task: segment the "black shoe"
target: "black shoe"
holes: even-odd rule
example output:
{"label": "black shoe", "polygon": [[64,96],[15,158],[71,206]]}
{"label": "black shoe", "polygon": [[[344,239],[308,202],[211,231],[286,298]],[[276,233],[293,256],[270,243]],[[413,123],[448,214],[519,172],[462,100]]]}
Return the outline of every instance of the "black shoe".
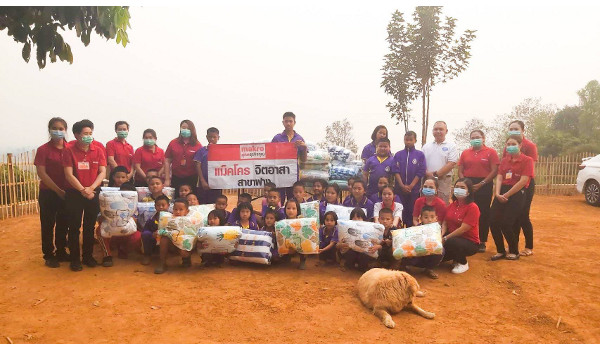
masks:
{"label": "black shoe", "polygon": [[182,267],[187,268],[191,267],[191,257],[186,257],[188,258],[182,258]]}
{"label": "black shoe", "polygon": [[478,249],[478,253],[485,253],[486,251],[486,242],[481,242],[479,245]]}
{"label": "black shoe", "polygon": [[64,250],[57,250],[56,253],[56,257],[59,262],[69,262],[71,259],[69,254],[63,249]]}
{"label": "black shoe", "polygon": [[96,260],[92,257],[87,257],[89,258],[84,258],[82,262],[87,266],[92,268],[97,266],[98,264]]}
{"label": "black shoe", "polygon": [[45,265],[51,268],[56,268],[60,267],[60,265],[57,259],[55,258],[50,258],[45,260]]}
{"label": "black shoe", "polygon": [[107,267],[112,267],[113,265],[113,263],[112,256],[107,256],[105,257],[104,257],[102,262],[102,266]]}
{"label": "black shoe", "polygon": [[496,254],[489,259],[492,261],[496,261],[501,259],[505,259],[506,257],[506,253],[498,253]]}
{"label": "black shoe", "polygon": [[82,266],[81,263],[77,262],[71,262],[70,267],[71,270],[77,272],[82,270]]}

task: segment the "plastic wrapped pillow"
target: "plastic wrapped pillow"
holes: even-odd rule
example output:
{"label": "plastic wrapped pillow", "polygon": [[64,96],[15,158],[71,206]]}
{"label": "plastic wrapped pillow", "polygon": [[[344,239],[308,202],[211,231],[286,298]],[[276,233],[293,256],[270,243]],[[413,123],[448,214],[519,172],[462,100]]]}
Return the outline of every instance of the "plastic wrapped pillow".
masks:
{"label": "plastic wrapped pillow", "polygon": [[392,245],[394,258],[399,260],[403,258],[442,254],[443,250],[443,246],[441,232],[441,227],[439,223],[435,222],[430,224],[410,227],[410,228],[395,230],[391,232],[393,238]]}
{"label": "plastic wrapped pillow", "polygon": [[136,212],[137,204],[137,193],[133,191],[100,191],[99,198],[100,212],[103,218],[100,230],[102,237],[108,238],[112,236],[125,236],[133,233],[138,229],[132,215]]}
{"label": "plastic wrapped pillow", "polygon": [[278,251],[280,255],[290,254],[296,252],[303,254],[317,254],[317,250],[319,245],[319,227],[318,220],[314,218],[301,218],[299,219],[289,219],[277,221],[275,225],[277,243],[278,247]]}
{"label": "plastic wrapped pillow", "polygon": [[319,201],[314,201],[310,202],[300,203],[301,213],[302,217],[305,218],[314,218],[319,219]]}
{"label": "plastic wrapped pillow", "polygon": [[299,170],[299,177],[301,180],[312,181],[319,179],[323,180],[328,181],[329,177],[329,173],[325,171],[315,170]]}
{"label": "plastic wrapped pillow", "polygon": [[[350,216],[351,212],[356,208],[351,207],[347,207],[340,205],[331,204],[327,204],[325,212],[331,211],[335,212],[338,217],[338,220],[350,220]],[[366,216],[368,211],[364,208],[362,208],[365,213]]]}
{"label": "plastic wrapped pillow", "polygon": [[229,259],[239,261],[262,264],[268,265],[271,263],[272,255],[271,251],[273,244],[273,239],[271,233],[268,232],[242,229],[241,237],[235,250],[230,254]]}
{"label": "plastic wrapped pillow", "polygon": [[384,226],[380,224],[362,221],[342,220],[338,220],[338,238],[340,243],[347,243],[352,250],[362,253],[364,253],[374,258],[378,258],[378,253],[377,251],[370,253],[369,250],[374,244],[378,244],[383,240]]}
{"label": "plastic wrapped pillow", "polygon": [[[136,189],[138,196],[138,201],[141,202],[148,202],[153,201],[151,197],[151,193],[148,187],[136,187]],[[169,199],[173,199],[175,195],[175,189],[171,187],[164,187],[162,191],[164,195],[166,195]]]}
{"label": "plastic wrapped pillow", "polygon": [[215,209],[215,204],[203,204],[205,205],[201,205],[191,206],[190,205],[189,210],[197,212],[201,214],[203,218],[202,223],[203,226],[208,226],[208,215],[211,211]]}
{"label": "plastic wrapped pillow", "polygon": [[347,180],[358,175],[360,171],[360,168],[353,166],[332,166],[329,171],[329,175],[332,180]]}
{"label": "plastic wrapped pillow", "polygon": [[180,249],[188,251],[191,251],[196,240],[198,230],[202,227],[202,215],[199,213],[190,211],[187,216],[172,217],[174,216],[168,212],[160,212],[158,235],[169,237],[175,246]]}
{"label": "plastic wrapped pillow", "polygon": [[310,164],[326,164],[330,162],[331,158],[330,153],[325,150],[317,150],[313,151],[309,151],[307,154],[307,158],[305,162],[303,163]]}
{"label": "plastic wrapped pillow", "polygon": [[201,227],[197,233],[197,247],[198,253],[224,254],[233,252],[241,235],[241,228],[237,226],[213,226],[209,227]]}

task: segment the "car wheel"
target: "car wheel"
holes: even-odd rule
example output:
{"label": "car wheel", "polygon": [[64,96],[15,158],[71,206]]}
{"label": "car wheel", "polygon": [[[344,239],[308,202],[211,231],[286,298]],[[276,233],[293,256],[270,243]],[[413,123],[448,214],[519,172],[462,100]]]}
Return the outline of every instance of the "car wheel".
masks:
{"label": "car wheel", "polygon": [[597,181],[593,180],[590,180],[585,184],[584,191],[585,198],[587,203],[588,203],[595,206],[600,206],[600,185]]}

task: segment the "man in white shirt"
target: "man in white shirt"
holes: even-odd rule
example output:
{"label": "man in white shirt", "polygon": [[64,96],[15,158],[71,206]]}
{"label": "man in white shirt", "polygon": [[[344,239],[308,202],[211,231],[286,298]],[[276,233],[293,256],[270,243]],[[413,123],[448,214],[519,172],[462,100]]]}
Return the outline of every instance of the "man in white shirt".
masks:
{"label": "man in white shirt", "polygon": [[427,168],[426,177],[436,177],[438,180],[438,196],[447,204],[449,204],[450,192],[452,185],[451,180],[452,170],[456,165],[458,161],[458,152],[455,144],[446,140],[446,136],[448,131],[445,121],[437,121],[433,126],[433,134],[435,141],[426,144],[421,148],[425,155]]}

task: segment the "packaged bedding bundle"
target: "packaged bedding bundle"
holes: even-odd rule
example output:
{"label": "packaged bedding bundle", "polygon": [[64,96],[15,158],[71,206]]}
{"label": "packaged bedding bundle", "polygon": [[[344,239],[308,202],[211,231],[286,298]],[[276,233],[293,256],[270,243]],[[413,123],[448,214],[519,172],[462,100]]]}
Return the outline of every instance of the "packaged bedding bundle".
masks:
{"label": "packaged bedding bundle", "polygon": [[297,219],[292,219],[280,220],[275,223],[276,237],[278,248],[278,252],[280,255],[291,254],[295,252],[303,254],[317,254],[319,243],[319,228],[318,219],[314,218],[301,218]]}
{"label": "packaged bedding bundle", "polygon": [[208,227],[202,227],[197,230],[197,250],[199,254],[205,253],[218,254],[226,254],[234,251],[242,232],[240,227],[236,226],[212,226]]}
{"label": "packaged bedding bundle", "polygon": [[[148,187],[136,187],[136,189],[138,196],[138,201],[141,202],[152,202],[151,193]],[[164,195],[165,195],[171,199],[175,199],[175,189],[171,187],[164,187],[162,191]]]}
{"label": "packaged bedding bundle", "polygon": [[101,236],[107,238],[114,236],[126,236],[133,233],[137,230],[137,226],[133,216],[136,211],[137,205],[137,193],[133,191],[101,191],[99,195],[99,202],[100,210],[103,220],[100,228]]}
{"label": "packaged bedding bundle", "polygon": [[327,164],[331,161],[331,157],[329,151],[325,150],[318,149],[313,151],[308,151],[306,161],[302,163],[304,164]]}
{"label": "packaged bedding bundle", "polygon": [[202,221],[202,225],[204,226],[208,226],[208,215],[211,211],[215,209],[215,204],[203,204],[205,205],[200,205],[190,206],[189,209],[190,211],[194,211],[199,213],[203,217]]}
{"label": "packaged bedding bundle", "polygon": [[329,177],[329,173],[328,171],[316,170],[306,170],[300,169],[299,172],[299,178],[300,180],[309,181],[314,181],[320,179],[324,179],[322,180],[328,181]]}
{"label": "packaged bedding bundle", "polygon": [[354,160],[357,156],[352,151],[346,148],[339,146],[331,146],[327,149],[330,155],[332,161],[337,161],[346,162]]}
{"label": "packaged bedding bundle", "polygon": [[379,244],[383,240],[384,226],[380,224],[362,221],[342,220],[338,220],[338,238],[340,243],[347,243],[352,250],[362,253],[364,253],[374,258],[378,258],[378,252],[369,253],[369,249],[375,244]]}
{"label": "packaged bedding bundle", "polygon": [[332,180],[344,180],[346,181],[351,178],[359,175],[361,168],[354,165],[337,165],[331,167],[329,171],[329,175]]}
{"label": "packaged bedding bundle", "polygon": [[[352,207],[346,207],[341,205],[327,204],[325,211],[326,212],[332,211],[335,212],[338,217],[338,220],[350,220],[350,216],[351,212],[355,209]],[[366,216],[368,211],[364,208],[362,208],[365,213]]]}
{"label": "packaged bedding bundle", "polygon": [[173,215],[168,212],[161,212],[159,217],[158,234],[161,236],[169,237],[175,246],[180,249],[188,251],[191,251],[196,240],[198,230],[203,226],[202,223],[203,217],[199,212],[192,211],[186,216],[173,217]]}
{"label": "packaged bedding bundle", "polygon": [[100,187],[101,191],[110,192],[118,191],[121,189],[118,187],[109,187],[105,186],[107,187]]}
{"label": "packaged bedding bundle", "polygon": [[441,227],[439,223],[435,222],[430,224],[415,226],[408,228],[395,230],[391,232],[393,237],[392,244],[394,258],[399,260],[408,257],[414,257],[432,255],[438,255],[443,253],[443,247],[441,231]]}
{"label": "packaged bedding bundle", "polygon": [[238,261],[270,265],[272,257],[273,238],[269,232],[244,229],[243,228],[236,249],[230,254],[229,259]]}
{"label": "packaged bedding bundle", "polygon": [[[137,221],[141,228],[143,228],[147,222],[149,220],[155,215],[156,211],[154,202],[138,202],[137,207]],[[173,208],[173,204],[171,201],[168,211],[172,213]]]}
{"label": "packaged bedding bundle", "polygon": [[300,203],[301,213],[302,217],[305,218],[314,218],[319,219],[319,201],[314,201],[310,202]]}
{"label": "packaged bedding bundle", "polygon": [[349,190],[347,180],[340,180],[330,179],[329,182],[331,184],[337,184],[342,191],[346,191]]}

